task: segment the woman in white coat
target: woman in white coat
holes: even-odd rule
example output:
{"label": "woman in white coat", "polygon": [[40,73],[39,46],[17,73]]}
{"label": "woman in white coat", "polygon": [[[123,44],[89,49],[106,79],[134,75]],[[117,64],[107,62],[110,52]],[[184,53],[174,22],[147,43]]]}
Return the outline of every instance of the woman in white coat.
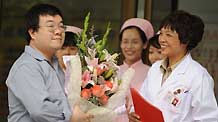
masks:
{"label": "woman in white coat", "polygon": [[[192,59],[190,52],[193,48],[195,48],[202,38],[204,30],[204,24],[200,18],[196,16],[183,11],[176,11],[165,18],[162,23],[160,27],[160,33],[159,40],[161,47],[162,54],[166,56],[166,58],[153,64],[149,71],[146,79],[144,83],[140,92],[144,98],[152,104],[157,107],[162,111],[164,118],[164,122],[218,122],[218,109],[214,94],[214,82],[212,78],[205,68],[198,63]],[[130,122],[140,122],[140,117],[133,112],[129,114],[129,118]]]}

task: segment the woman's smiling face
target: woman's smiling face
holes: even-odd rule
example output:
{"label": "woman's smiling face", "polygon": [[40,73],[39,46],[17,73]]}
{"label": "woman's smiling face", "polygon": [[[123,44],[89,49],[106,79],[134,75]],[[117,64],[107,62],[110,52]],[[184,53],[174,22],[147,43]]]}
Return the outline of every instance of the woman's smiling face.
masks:
{"label": "woman's smiling face", "polygon": [[161,53],[166,56],[170,58],[177,57],[181,55],[185,54],[185,53],[187,50],[187,44],[182,44],[179,38],[179,36],[177,32],[176,31],[172,31],[169,27],[163,27],[162,29],[161,27],[159,38],[159,42],[161,46]]}
{"label": "woman's smiling face", "polygon": [[143,50],[145,47],[145,46],[141,38],[139,33],[136,28],[132,28],[124,30],[121,41],[121,49],[123,54],[125,58],[125,62],[130,65],[136,62],[141,59],[141,54]]}

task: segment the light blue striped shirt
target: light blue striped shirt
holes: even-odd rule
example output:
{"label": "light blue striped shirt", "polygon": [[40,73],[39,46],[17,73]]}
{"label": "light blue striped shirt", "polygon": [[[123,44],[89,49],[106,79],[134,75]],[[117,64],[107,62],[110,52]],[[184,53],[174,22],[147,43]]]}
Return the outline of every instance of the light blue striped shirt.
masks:
{"label": "light blue striped shirt", "polygon": [[8,122],[69,122],[70,117],[72,113],[66,96],[64,92],[64,74],[58,64],[57,58],[53,58],[53,64],[51,65],[45,57],[40,53],[36,50],[29,46],[26,46],[24,52],[17,60],[13,65],[9,73],[6,83],[8,87],[8,93],[9,111]]}

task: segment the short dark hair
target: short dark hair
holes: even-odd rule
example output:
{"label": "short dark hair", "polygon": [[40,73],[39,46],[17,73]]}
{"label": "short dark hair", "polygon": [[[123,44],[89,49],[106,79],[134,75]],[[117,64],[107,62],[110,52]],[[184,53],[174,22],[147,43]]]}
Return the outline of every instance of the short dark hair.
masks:
{"label": "short dark hair", "polygon": [[28,10],[25,16],[25,25],[26,23],[25,31],[26,39],[28,42],[29,43],[31,39],[31,37],[29,33],[28,32],[29,29],[33,29],[34,33],[36,31],[38,31],[39,21],[39,17],[41,16],[48,15],[52,16],[59,15],[63,18],[61,11],[56,7],[52,5],[48,4],[39,4],[35,5]]}
{"label": "short dark hair", "polygon": [[[198,42],[200,42],[201,41],[204,30],[204,25],[202,20],[198,17],[182,10],[177,10],[179,11],[176,11],[167,16],[162,22],[160,26],[160,30],[162,28],[169,28],[173,31],[176,31],[178,34],[180,40],[182,44],[187,44],[187,50],[191,50],[197,46]],[[201,30],[198,30],[199,29]]]}
{"label": "short dark hair", "polygon": [[203,20],[199,17],[195,15],[193,15],[191,16],[192,22],[192,29],[193,33],[192,36],[192,40],[190,44],[189,42],[188,48],[192,48],[191,49],[197,46],[198,44],[202,39],[204,32],[204,26],[205,28]]}
{"label": "short dark hair", "polygon": [[161,47],[158,40],[159,40],[159,34],[154,35],[152,38],[150,38],[148,42],[148,46],[152,46],[158,49],[162,48]]}
{"label": "short dark hair", "polygon": [[65,32],[65,38],[63,46],[72,46],[76,47],[76,41],[77,37],[76,39],[77,35],[75,33],[71,32]]}
{"label": "short dark hair", "polygon": [[156,47],[154,48],[160,49],[161,48],[160,44],[158,40],[159,40],[159,34],[157,34],[155,35],[149,39],[148,44],[146,50],[146,51],[145,55],[146,53],[145,58],[146,56],[145,60],[145,64],[149,65],[150,67],[152,65],[151,61],[149,59],[149,50],[151,46]]}

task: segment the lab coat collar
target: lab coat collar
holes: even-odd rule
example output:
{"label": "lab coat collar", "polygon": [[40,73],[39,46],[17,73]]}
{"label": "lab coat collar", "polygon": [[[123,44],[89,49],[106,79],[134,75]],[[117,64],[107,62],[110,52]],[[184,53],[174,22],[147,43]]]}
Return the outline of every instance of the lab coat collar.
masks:
{"label": "lab coat collar", "polygon": [[184,80],[181,76],[185,73],[192,59],[192,58],[189,52],[184,58],[177,66],[172,72],[168,78],[166,80],[164,84],[163,82],[163,87],[161,88],[164,88],[164,86],[169,86],[167,85],[178,81],[174,80],[176,79],[180,79],[181,81]]}
{"label": "lab coat collar", "polygon": [[178,73],[176,74],[184,74],[187,69],[189,64],[192,59],[191,55],[190,54],[189,52],[188,54],[186,54],[183,60],[184,61],[181,61],[178,65],[174,70],[176,70],[174,71]]}

